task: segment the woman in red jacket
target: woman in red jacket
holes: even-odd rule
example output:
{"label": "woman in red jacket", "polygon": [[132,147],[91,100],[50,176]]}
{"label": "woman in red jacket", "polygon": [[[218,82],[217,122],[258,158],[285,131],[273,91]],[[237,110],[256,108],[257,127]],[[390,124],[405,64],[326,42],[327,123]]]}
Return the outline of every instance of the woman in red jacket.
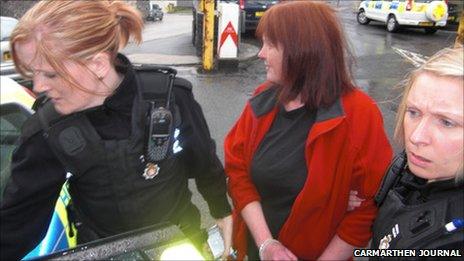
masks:
{"label": "woman in red jacket", "polygon": [[[296,1],[278,4],[269,9],[260,20],[257,33],[264,43],[258,56],[266,62],[267,81],[259,86],[225,140],[225,158],[226,172],[229,177],[229,190],[235,206],[234,224],[235,246],[239,252],[239,260],[247,254],[249,259],[284,260],[309,259],[348,259],[352,254],[353,248],[365,246],[371,236],[371,226],[377,210],[373,198],[393,153],[384,132],[382,116],[374,101],[354,86],[347,63],[348,52],[342,30],[334,11],[324,2]],[[351,211],[347,211],[350,190],[357,191],[359,197],[365,199],[360,206]]]}

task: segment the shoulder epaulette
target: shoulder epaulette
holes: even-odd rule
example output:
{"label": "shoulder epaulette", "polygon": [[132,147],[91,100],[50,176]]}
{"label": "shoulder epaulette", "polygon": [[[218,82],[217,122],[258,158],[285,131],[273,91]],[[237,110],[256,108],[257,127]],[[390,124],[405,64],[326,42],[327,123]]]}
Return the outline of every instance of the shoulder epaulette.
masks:
{"label": "shoulder epaulette", "polygon": [[192,86],[191,82],[186,79],[180,77],[176,77],[174,82],[174,86],[177,87],[179,87],[187,90],[190,91],[192,90]]}
{"label": "shoulder epaulette", "polygon": [[34,135],[45,128],[43,127],[47,128],[55,121],[62,116],[55,110],[55,109],[51,101],[47,100],[42,102],[42,103],[35,113],[23,124],[21,134],[23,140],[26,140]]}

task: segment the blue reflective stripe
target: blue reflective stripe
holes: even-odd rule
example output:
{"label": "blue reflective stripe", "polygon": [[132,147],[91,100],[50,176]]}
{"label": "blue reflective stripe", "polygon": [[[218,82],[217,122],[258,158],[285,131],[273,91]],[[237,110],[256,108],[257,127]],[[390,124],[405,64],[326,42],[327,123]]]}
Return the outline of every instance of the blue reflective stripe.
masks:
{"label": "blue reflective stripe", "polygon": [[65,230],[61,221],[57,213],[58,212],[54,212],[46,235],[39,245],[35,248],[22,259],[31,259],[40,256],[46,255],[56,251],[65,249],[69,248],[68,241],[65,234]]}
{"label": "blue reflective stripe", "polygon": [[76,237],[69,238],[67,233],[68,229],[68,224],[66,208],[71,198],[67,189],[67,181],[63,186],[59,196],[57,200],[53,214],[46,234],[42,241],[30,252],[22,259],[30,259],[45,255],[61,250],[67,249],[76,245]]}

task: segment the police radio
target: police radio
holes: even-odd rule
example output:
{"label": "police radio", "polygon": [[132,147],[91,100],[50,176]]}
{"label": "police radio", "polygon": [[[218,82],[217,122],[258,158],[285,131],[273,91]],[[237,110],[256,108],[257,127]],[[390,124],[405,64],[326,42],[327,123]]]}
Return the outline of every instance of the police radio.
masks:
{"label": "police radio", "polygon": [[154,163],[158,162],[164,159],[167,155],[170,145],[170,140],[172,135],[173,116],[170,110],[163,107],[155,108],[155,104],[152,102],[149,114],[149,118],[146,153],[145,154],[145,161]]}
{"label": "police radio", "polygon": [[146,164],[146,167],[143,176],[147,179],[151,179],[158,174],[159,170],[158,163],[166,158],[168,154],[173,134],[173,130],[174,120],[173,115],[170,109],[171,96],[175,74],[168,72],[168,92],[165,104],[160,105],[155,103],[155,101],[148,101],[149,105],[149,109],[146,120],[146,138],[144,155],[143,160]]}

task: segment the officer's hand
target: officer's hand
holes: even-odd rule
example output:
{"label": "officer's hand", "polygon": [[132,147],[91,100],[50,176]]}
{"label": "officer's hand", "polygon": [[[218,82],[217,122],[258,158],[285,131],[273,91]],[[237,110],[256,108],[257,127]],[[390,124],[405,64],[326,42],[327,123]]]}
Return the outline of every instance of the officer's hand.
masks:
{"label": "officer's hand", "polygon": [[221,219],[216,220],[216,222],[221,232],[222,236],[224,240],[224,252],[222,258],[223,260],[227,260],[228,256],[230,255],[230,251],[232,243],[232,238],[233,222],[232,215],[229,215]]}

